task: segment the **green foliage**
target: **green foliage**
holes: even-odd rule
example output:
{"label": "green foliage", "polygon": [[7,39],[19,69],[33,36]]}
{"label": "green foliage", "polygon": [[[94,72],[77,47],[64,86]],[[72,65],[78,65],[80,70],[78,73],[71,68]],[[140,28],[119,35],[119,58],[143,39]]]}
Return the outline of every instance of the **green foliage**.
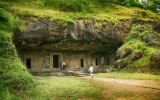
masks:
{"label": "green foliage", "polygon": [[8,18],[5,11],[1,8],[0,9],[0,22],[7,22],[8,20]]}
{"label": "green foliage", "polygon": [[[5,44],[10,43],[8,40],[9,39],[11,39],[11,34],[10,36],[7,32],[3,31],[0,31],[0,36],[1,34],[0,39],[0,47],[4,46]],[[2,49],[1,47],[0,51]]]}
{"label": "green foliage", "polygon": [[3,2],[0,0],[0,10],[2,8],[8,10],[9,9],[8,6],[9,6],[8,2]]}
{"label": "green foliage", "polygon": [[12,2],[22,2],[31,1],[33,0],[2,0],[0,1]]}
{"label": "green foliage", "polygon": [[22,64],[17,55],[14,44],[12,42],[12,36],[13,36],[12,32],[13,32],[15,28],[15,25],[18,25],[17,27],[19,28],[19,24],[16,23],[21,21],[17,20],[19,19],[14,20],[13,16],[8,13],[3,9],[1,7],[0,11],[1,19],[3,20],[0,20],[0,48],[1,46],[0,51],[0,80],[1,78],[0,85],[0,100],[10,100],[11,98],[10,92],[11,94],[15,94],[12,92],[15,90],[24,90],[28,89],[32,86],[33,82],[32,76],[28,73],[24,65]]}
{"label": "green foliage", "polygon": [[64,11],[79,11],[77,12],[86,11],[90,9],[87,9],[89,5],[90,6],[91,1],[90,0],[86,1],[88,0],[45,0],[44,3],[45,6],[49,6],[55,8],[57,8]]}
{"label": "green foliage", "polygon": [[125,6],[132,7],[137,7],[151,10],[155,12],[156,10],[156,4],[160,4],[160,1],[158,0],[149,0],[145,1],[147,0],[142,0],[140,4],[139,0],[114,0],[114,3]]}
{"label": "green foliage", "polygon": [[6,12],[5,11],[3,8],[0,8],[0,29],[3,30],[10,30],[12,25],[11,20],[11,19],[8,13]]}
{"label": "green foliage", "polygon": [[127,47],[134,50],[143,50],[141,51],[145,50],[146,44],[143,42],[137,39],[132,39],[132,40],[125,42],[125,44],[120,48],[122,49],[127,48]]}
{"label": "green foliage", "polygon": [[14,20],[14,23],[13,30],[12,30],[14,34],[15,35],[19,33],[24,31],[25,23],[25,21],[20,20],[17,16]]}
{"label": "green foliage", "polygon": [[139,0],[113,0],[109,1],[111,0],[106,0],[106,2],[115,3],[116,4],[125,6],[130,7],[137,7],[142,8],[143,7],[139,2]]}
{"label": "green foliage", "polygon": [[112,66],[109,68],[111,72],[117,72],[118,70],[118,68],[116,68],[113,66]]}
{"label": "green foliage", "polygon": [[160,33],[158,33],[158,37],[160,38]]}
{"label": "green foliage", "polygon": [[142,37],[149,33],[147,29],[146,31],[143,31],[140,35],[140,37]]}
{"label": "green foliage", "polygon": [[130,0],[114,0],[115,3],[126,6],[130,6],[130,2],[134,0],[128,1]]}
{"label": "green foliage", "polygon": [[[148,24],[141,25],[139,24],[134,24],[132,27],[132,28],[129,35],[125,38],[124,42],[130,41],[131,39],[136,39],[134,38],[139,39],[144,36],[148,34],[150,34],[148,33],[152,30],[152,26]],[[133,41],[131,41],[131,42],[132,42]]]}
{"label": "green foliage", "polygon": [[152,59],[159,59],[160,57],[160,51],[159,50],[155,50],[152,54],[152,56],[151,54]]}
{"label": "green foliage", "polygon": [[16,33],[17,32],[22,32],[24,29],[24,22],[20,21],[22,20],[19,20],[18,16],[17,18],[15,18],[4,10],[3,8],[0,8],[0,29],[3,30],[8,31],[12,31]]}
{"label": "green foliage", "polygon": [[153,1],[157,4],[160,4],[160,0],[155,0]]}

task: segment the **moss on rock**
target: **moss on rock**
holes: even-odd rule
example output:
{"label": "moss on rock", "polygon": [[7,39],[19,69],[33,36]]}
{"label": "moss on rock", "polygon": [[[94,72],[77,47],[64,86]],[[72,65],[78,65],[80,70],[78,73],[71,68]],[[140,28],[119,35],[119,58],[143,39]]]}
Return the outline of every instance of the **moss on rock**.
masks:
{"label": "moss on rock", "polygon": [[[157,50],[160,48],[159,43],[160,43],[159,40],[158,33],[154,31],[153,30],[151,25],[145,24],[139,25],[141,24],[137,24],[132,26],[132,29],[126,38],[125,37],[124,43],[118,50],[116,55],[117,59],[117,62],[118,68],[123,68],[124,71],[137,72],[145,72],[143,73],[149,72],[154,73],[159,71],[160,69],[159,63],[160,65],[159,58],[160,52]],[[122,62],[124,62],[128,64],[124,67],[124,64],[122,67]],[[126,49],[128,52],[128,49],[133,52],[127,53],[126,54]]]}

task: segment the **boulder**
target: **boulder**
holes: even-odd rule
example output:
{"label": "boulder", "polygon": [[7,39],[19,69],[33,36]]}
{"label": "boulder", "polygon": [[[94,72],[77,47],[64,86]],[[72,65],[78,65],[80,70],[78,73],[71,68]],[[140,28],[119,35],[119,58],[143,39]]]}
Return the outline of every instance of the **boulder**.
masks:
{"label": "boulder", "polygon": [[136,60],[142,57],[143,53],[142,51],[137,51],[139,52],[135,52],[133,56],[131,58],[132,61]]}

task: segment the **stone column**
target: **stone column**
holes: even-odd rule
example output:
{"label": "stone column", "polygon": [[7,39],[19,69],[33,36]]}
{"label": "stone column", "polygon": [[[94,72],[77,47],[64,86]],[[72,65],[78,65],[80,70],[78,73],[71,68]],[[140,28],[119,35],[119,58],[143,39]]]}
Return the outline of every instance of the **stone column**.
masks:
{"label": "stone column", "polygon": [[93,54],[89,52],[87,55],[88,61],[87,66],[89,67],[91,64],[91,54]]}

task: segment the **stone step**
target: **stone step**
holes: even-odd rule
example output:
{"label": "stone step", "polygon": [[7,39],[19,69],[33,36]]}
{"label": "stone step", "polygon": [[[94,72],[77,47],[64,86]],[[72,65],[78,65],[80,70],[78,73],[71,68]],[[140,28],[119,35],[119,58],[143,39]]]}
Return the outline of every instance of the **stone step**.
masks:
{"label": "stone step", "polygon": [[78,77],[82,77],[89,76],[89,74],[87,73],[82,73],[78,72],[77,75],[78,73]]}
{"label": "stone step", "polygon": [[52,70],[48,70],[50,71],[44,70],[46,71],[42,70],[44,71],[29,71],[32,75],[39,76],[77,76],[82,77],[90,75],[88,73],[84,73],[80,71],[75,71],[69,70],[71,71],[67,70],[54,69]]}
{"label": "stone step", "polygon": [[[35,76],[53,76],[54,74],[56,76],[58,75],[58,76],[64,76],[62,74],[64,74],[66,71],[65,70],[60,70],[60,69],[53,69],[53,70],[49,70],[48,72],[47,70],[43,70],[43,71],[29,71],[32,75],[35,75]],[[61,74],[61,73],[63,73]]]}
{"label": "stone step", "polygon": [[76,71],[77,72],[73,71],[66,71],[72,75],[70,76],[74,76],[83,77],[90,75],[88,73],[84,73]]}

